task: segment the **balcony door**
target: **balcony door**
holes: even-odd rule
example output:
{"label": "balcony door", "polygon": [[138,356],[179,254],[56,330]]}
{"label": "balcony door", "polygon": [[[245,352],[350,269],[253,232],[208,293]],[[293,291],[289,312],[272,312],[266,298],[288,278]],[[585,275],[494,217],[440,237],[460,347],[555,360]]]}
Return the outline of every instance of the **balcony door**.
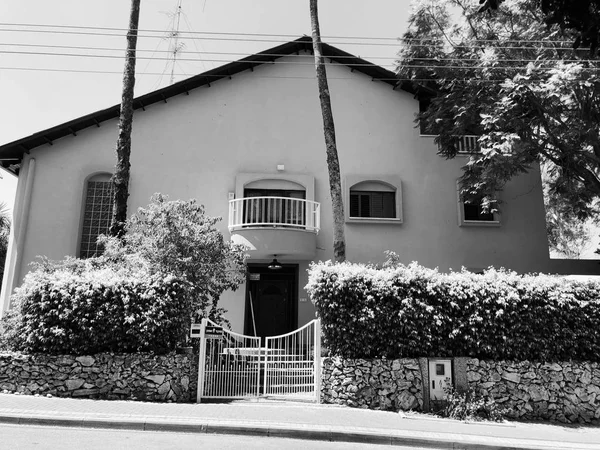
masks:
{"label": "balcony door", "polygon": [[291,227],[302,227],[306,225],[306,207],[304,202],[299,202],[294,200],[304,200],[306,195],[304,190],[277,189],[244,189],[244,198],[254,199],[248,201],[244,211],[244,223],[251,224],[290,226]]}
{"label": "balcony door", "polygon": [[275,271],[268,269],[266,265],[249,265],[249,272],[247,286],[244,335],[259,336],[264,345],[264,337],[285,334],[295,329],[297,320],[297,285],[298,265],[285,265],[280,269]]}

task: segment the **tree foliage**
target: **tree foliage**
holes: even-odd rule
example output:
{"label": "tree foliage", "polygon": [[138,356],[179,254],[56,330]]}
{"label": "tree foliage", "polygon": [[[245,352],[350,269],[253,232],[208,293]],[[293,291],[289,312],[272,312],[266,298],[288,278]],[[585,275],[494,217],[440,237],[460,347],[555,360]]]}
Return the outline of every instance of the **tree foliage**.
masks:
{"label": "tree foliage", "polygon": [[[536,3],[543,14],[543,21],[549,26],[557,25],[563,29],[569,29],[575,33],[575,39],[573,42],[573,48],[589,47],[591,54],[595,54],[598,48],[600,41],[600,0],[537,0]],[[479,0],[480,5],[478,12],[491,12],[498,9],[505,0]]]}
{"label": "tree foliage", "polygon": [[575,48],[582,46],[589,46],[591,53],[596,53],[600,40],[600,0],[540,0],[541,9],[545,16],[544,20],[548,25],[552,25],[556,24],[562,28],[570,29],[576,31],[576,38],[573,44]]}
{"label": "tree foliage", "polygon": [[561,201],[560,198],[550,195],[547,180],[549,174],[542,166],[542,179],[544,187],[544,202],[546,214],[546,228],[550,253],[550,257],[555,257],[571,259],[580,259],[583,253],[591,247],[592,237],[598,224],[598,219],[580,220],[573,211],[572,205]]}
{"label": "tree foliage", "polygon": [[104,238],[105,258],[134,262],[148,266],[150,272],[156,272],[174,276],[185,281],[187,287],[186,292],[193,306],[195,318],[207,317],[221,323],[224,310],[217,305],[221,294],[228,289],[235,290],[245,279],[245,249],[224,239],[223,234],[214,226],[222,219],[205,215],[204,207],[194,200],[184,201],[168,201],[168,197],[161,194],[154,194],[148,207],[139,209],[126,223],[125,232],[122,238]]}
{"label": "tree foliage", "polygon": [[437,2],[417,1],[404,37],[405,45],[399,55],[398,75],[414,80],[416,84],[427,84],[438,92],[427,109],[419,115],[420,125],[436,136],[440,154],[450,159],[458,153],[459,136],[477,134],[480,152],[472,154],[461,179],[462,193],[464,200],[484,195],[491,199],[513,177],[528,171],[538,162],[547,163],[549,168],[549,194],[570,205],[573,215],[581,220],[595,214],[594,201],[600,194],[600,81],[597,76],[600,66],[597,61],[588,59],[589,53],[572,49],[575,33],[557,26],[547,26],[539,9],[538,0],[514,0],[504,2],[491,20],[483,14],[477,14],[477,4],[463,0],[444,0]]}

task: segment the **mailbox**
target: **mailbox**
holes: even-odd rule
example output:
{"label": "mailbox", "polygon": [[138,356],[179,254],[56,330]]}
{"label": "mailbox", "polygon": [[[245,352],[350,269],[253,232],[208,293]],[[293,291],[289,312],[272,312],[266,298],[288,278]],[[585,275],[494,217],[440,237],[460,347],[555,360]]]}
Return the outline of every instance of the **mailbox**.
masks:
{"label": "mailbox", "polygon": [[190,338],[200,338],[201,336],[201,324],[193,324],[191,325]]}
{"label": "mailbox", "polygon": [[452,379],[451,360],[447,359],[429,359],[429,384],[430,400],[442,400],[445,394],[444,389],[447,386],[453,386]]}

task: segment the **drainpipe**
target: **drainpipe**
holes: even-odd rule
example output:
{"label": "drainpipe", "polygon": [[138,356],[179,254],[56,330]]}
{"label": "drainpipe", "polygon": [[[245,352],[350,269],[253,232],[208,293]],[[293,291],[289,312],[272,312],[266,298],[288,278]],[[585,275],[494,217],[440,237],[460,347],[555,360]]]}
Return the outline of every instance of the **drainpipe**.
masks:
{"label": "drainpipe", "polygon": [[9,249],[6,264],[8,270],[5,270],[5,277],[2,284],[2,299],[0,313],[0,319],[4,312],[10,308],[10,297],[13,291],[20,279],[24,245],[29,216],[36,162],[34,158],[30,158],[27,166],[24,195],[21,202],[18,198],[14,210]]}

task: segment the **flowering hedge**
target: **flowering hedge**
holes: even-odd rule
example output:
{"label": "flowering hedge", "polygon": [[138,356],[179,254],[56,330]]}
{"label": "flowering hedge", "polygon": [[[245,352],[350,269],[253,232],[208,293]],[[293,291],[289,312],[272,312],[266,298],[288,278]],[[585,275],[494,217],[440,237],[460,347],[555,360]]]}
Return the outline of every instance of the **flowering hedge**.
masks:
{"label": "flowering hedge", "polygon": [[[120,270],[114,267],[98,268],[65,267],[54,270],[45,270],[41,268],[27,275],[23,284],[13,296],[14,306],[4,324],[5,330],[4,339],[16,350],[57,354],[91,354],[105,352],[150,352],[164,353],[174,349],[189,325],[190,307],[183,294],[184,286],[177,278],[170,276],[151,275],[146,270]],[[82,266],[90,263],[81,262],[74,264]]]}
{"label": "flowering hedge", "polygon": [[324,342],[332,354],[350,358],[441,356],[469,356],[478,358],[543,361],[566,360],[600,360],[600,317],[599,284],[578,282],[547,275],[519,275],[513,272],[491,269],[480,275],[464,271],[445,274],[413,264],[406,266],[392,263],[380,268],[360,264],[327,262],[311,264],[307,288],[321,319]]}

